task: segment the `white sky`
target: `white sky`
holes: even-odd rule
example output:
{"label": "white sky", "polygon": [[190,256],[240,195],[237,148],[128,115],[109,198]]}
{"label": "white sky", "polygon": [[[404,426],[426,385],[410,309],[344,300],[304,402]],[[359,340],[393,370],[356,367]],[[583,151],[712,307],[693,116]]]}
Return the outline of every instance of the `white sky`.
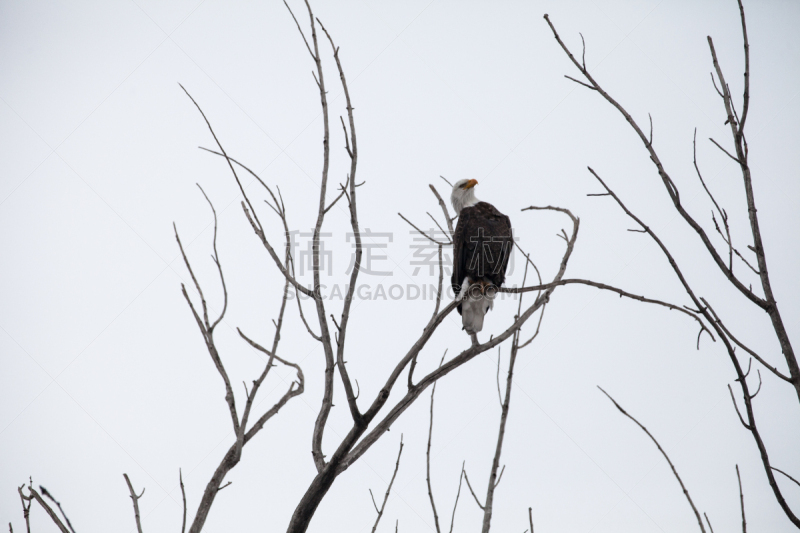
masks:
{"label": "white sky", "polygon": [[[321,165],[321,119],[310,59],[282,2],[142,1],[108,2],[0,2],[0,338],[0,522],[24,528],[16,487],[31,477],[59,497],[78,531],[134,531],[135,524],[122,472],[147,491],[140,503],[146,532],[178,531],[181,515],[178,467],[183,468],[190,514],[232,437],[223,388],[179,289],[190,281],[171,231],[175,220],[213,310],[221,306],[220,288],[211,260],[211,212],[194,184],[201,183],[220,213],[219,251],[231,300],[217,339],[233,383],[255,378],[264,361],[237,338],[236,326],[263,343],[271,339],[283,281],[239,209],[239,195],[222,159],[196,149],[214,143],[196,110],[177,85],[181,82],[203,107],[228,151],[282,189],[293,227],[306,232],[313,224]],[[413,237],[398,211],[428,229],[427,211],[440,214],[428,184],[449,192],[438,176],[479,179],[477,195],[511,216],[517,236],[547,277],[552,277],[564,247],[555,234],[569,222],[558,215],[519,212],[527,205],[560,205],[581,216],[581,232],[567,276],[588,278],[680,304],[689,303],[663,258],[608,199],[585,197],[600,190],[585,168],[590,164],[666,240],[700,295],[708,297],[741,339],[785,370],[767,319],[731,290],[674,213],[645,151],[621,116],[595,94],[563,78],[576,75],[541,16],[546,12],[575,52],[584,34],[590,71],[644,126],[652,113],[655,145],[689,209],[713,234],[710,207],[691,166],[692,134],[697,126],[699,164],[708,183],[731,216],[734,239],[741,251],[749,244],[741,182],[736,166],[706,140],[731,145],[722,103],[712,87],[706,35],[712,35],[732,92],[741,96],[743,60],[738,8],[733,0],[694,2],[423,2],[316,2],[314,8],[338,44],[357,112],[361,227],[394,234],[385,260],[374,265],[393,276],[361,276],[368,287],[436,283],[425,268],[414,277]],[[537,532],[678,532],[697,528],[680,488],[650,440],[595,389],[600,384],[661,440],[695,500],[719,532],[741,527],[734,464],[741,467],[748,521],[754,531],[793,531],[771,493],[752,438],[739,424],[725,386],[736,377],[723,347],[704,336],[696,352],[697,326],[687,317],[585,288],[557,289],[536,340],[518,360],[503,461],[507,469],[496,494],[493,531],[524,531],[531,506]],[[749,0],[746,5],[751,48],[752,100],[747,127],[756,196],[773,286],[791,337],[800,330],[799,173],[795,160],[800,138],[800,4]],[[279,353],[303,366],[307,392],[289,403],[248,446],[211,512],[204,531],[282,531],[314,473],[309,443],[322,392],[323,354],[290,307]],[[433,531],[425,485],[426,393],[367,455],[336,481],[308,531],[369,532],[375,517],[367,488],[382,496],[392,471],[401,432],[407,445],[380,530]],[[443,380],[437,388],[432,477],[440,516],[449,518],[462,461],[482,498],[491,462],[499,417],[495,352],[482,355]],[[360,300],[354,306],[347,361],[366,405],[419,333],[432,310],[431,301]],[[764,385],[754,407],[775,467],[800,475],[800,409],[789,386],[762,370]],[[326,220],[333,260],[329,284],[346,283],[349,219],[342,204]],[[455,315],[443,325],[420,359],[420,370],[434,368],[446,347],[450,356],[469,345]],[[350,425],[339,386],[324,446],[329,454]],[[328,46],[323,46],[333,125],[345,108]],[[454,531],[477,531],[482,514],[463,490]],[[333,127],[331,182],[342,182],[347,168],[340,129]],[[501,330],[517,306],[504,300],[488,318],[482,338]],[[280,396],[294,374],[281,370],[266,383],[262,411]],[[779,477],[787,501],[800,512],[800,488]],[[37,532],[55,531],[39,508],[31,518]],[[279,243],[281,229],[265,205],[261,213]],[[740,262],[735,269],[749,284],[757,281]]]}

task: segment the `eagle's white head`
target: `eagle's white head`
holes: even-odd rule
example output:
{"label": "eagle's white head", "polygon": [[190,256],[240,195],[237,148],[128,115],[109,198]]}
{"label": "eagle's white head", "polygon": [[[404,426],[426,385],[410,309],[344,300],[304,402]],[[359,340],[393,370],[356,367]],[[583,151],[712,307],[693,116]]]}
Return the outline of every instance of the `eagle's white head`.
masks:
{"label": "eagle's white head", "polygon": [[478,202],[474,192],[474,186],[478,184],[477,180],[473,179],[464,179],[455,183],[451,195],[451,202],[456,214],[459,214],[463,208],[477,204]]}

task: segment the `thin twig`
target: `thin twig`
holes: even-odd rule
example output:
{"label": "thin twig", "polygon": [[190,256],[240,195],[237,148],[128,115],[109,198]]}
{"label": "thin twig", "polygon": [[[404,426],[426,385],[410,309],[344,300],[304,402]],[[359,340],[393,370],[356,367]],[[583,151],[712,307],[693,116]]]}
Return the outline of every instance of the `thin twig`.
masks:
{"label": "thin twig", "polygon": [[785,472],[775,467],[771,467],[771,469],[776,471],[782,474],[799,486],[800,486],[800,481],[797,480]]}
{"label": "thin twig", "polygon": [[39,486],[43,496],[47,497],[51,500],[56,504],[68,527],[71,532],[76,533],[70,521],[66,515],[61,505],[48,490],[41,485]]}
{"label": "thin twig", "polygon": [[742,424],[746,429],[750,430],[752,429],[751,425],[747,424],[744,420],[740,412],[734,396],[730,385],[728,385],[728,387],[733,404],[735,408],[737,414]]}
{"label": "thin twig", "polygon": [[709,528],[710,532],[710,533],[714,533],[713,528],[708,517],[706,513],[704,511],[704,516],[706,520],[706,522]]}
{"label": "thin twig", "polygon": [[183,507],[183,515],[181,533],[185,533],[186,523],[187,510],[185,489],[184,484],[182,478],[182,472],[179,468],[179,482],[181,490],[182,495]]}
{"label": "thin twig", "polygon": [[433,313],[432,319],[438,314],[440,307],[442,299],[443,291],[443,266],[442,247],[440,244],[438,247],[438,259],[439,275],[437,287],[436,302],[435,307]]}
{"label": "thin twig", "polygon": [[736,470],[739,489],[740,495],[740,500],[742,519],[742,533],[746,533],[746,521],[745,514],[743,493],[741,479],[738,464],[736,466]]}
{"label": "thin twig", "polygon": [[26,496],[22,493],[22,489],[26,486],[24,484],[16,488],[20,496],[23,509],[23,515],[26,525],[27,533],[31,533],[30,524],[30,508],[32,504],[33,496]]}
{"label": "thin twig", "polygon": [[[449,216],[449,212],[446,204],[435,187],[431,184],[429,184],[429,187],[435,196],[442,210],[448,227],[449,233],[449,238],[452,243],[454,232],[452,223],[453,219]],[[448,184],[450,183],[446,180],[445,180]]]}
{"label": "thin twig", "polygon": [[454,525],[454,521],[461,490],[463,477],[463,470],[465,462],[466,461],[462,461],[462,471],[459,476],[459,482],[456,496],[453,508],[451,515],[451,520],[450,524],[449,533],[452,533]]}
{"label": "thin twig", "polygon": [[411,226],[418,232],[427,238],[432,242],[440,246],[443,246],[449,244],[448,242],[442,242],[430,236],[407,219],[401,212],[397,214],[407,223]]}
{"label": "thin twig", "polygon": [[[401,435],[399,450],[394,471],[386,491],[380,510],[378,510],[376,505],[376,511],[379,511],[372,529],[372,533],[375,533],[384,511],[385,507],[399,468],[400,460],[403,448],[403,435]],[[373,497],[373,505],[375,503]]]}
{"label": "thin twig", "polygon": [[502,396],[500,386],[499,375],[500,371],[501,355],[501,350],[498,346],[497,362],[496,381],[497,388],[498,398],[501,408],[502,408],[503,404]]}
{"label": "thin twig", "polygon": [[467,473],[463,465],[462,464],[462,469],[464,477],[467,483],[469,489],[476,503],[481,510],[485,510],[485,506],[481,504],[476,495],[470,484]]}
{"label": "thin twig", "polygon": [[[434,518],[434,521],[437,533],[441,533],[438,516],[435,503],[431,484],[430,469],[430,453],[432,438],[434,403],[434,397],[437,383],[434,383],[432,389],[431,394],[429,428],[426,453],[426,479],[429,498]],[[444,354],[439,364],[440,368],[444,360]]]}
{"label": "thin twig", "polygon": [[706,331],[713,339],[714,335],[707,328],[697,315],[688,310],[677,305],[659,300],[636,295],[615,287],[594,281],[581,279],[575,279],[569,278],[543,284],[525,287],[502,287],[498,288],[498,292],[505,293],[518,294],[533,291],[547,290],[558,286],[574,284],[588,285],[596,288],[613,292],[621,296],[646,303],[649,303],[665,307],[671,310],[675,310],[693,318],[701,325],[701,331]]}
{"label": "thin twig", "polygon": [[[696,172],[701,184],[717,210],[723,222],[727,237],[723,235],[723,240],[728,244],[729,250],[729,263],[728,268],[732,273],[732,256],[733,248],[727,214],[719,205],[704,181],[697,162],[696,151],[696,136],[697,130],[695,127],[693,139],[693,161]],[[722,235],[718,227],[717,228],[718,232]],[[713,211],[712,213],[712,220],[713,218]]]}
{"label": "thin twig", "polygon": [[71,533],[69,529],[62,523],[58,516],[33,487],[31,482],[28,487],[29,494],[30,494],[29,498],[35,499],[42,507],[49,516],[53,522],[61,531],[61,533]]}
{"label": "thin twig", "polygon": [[442,233],[448,236],[448,244],[452,244],[452,241],[447,233],[441,226],[435,218],[428,212],[425,213],[432,219],[432,220],[436,225]]}
{"label": "thin twig", "polygon": [[778,377],[788,382],[792,382],[791,378],[786,376],[775,367],[767,363],[762,357],[738,340],[727,328],[710,305],[705,298],[701,298],[701,300],[709,310],[712,315],[715,322],[730,339],[737,345],[758,361]]}
{"label": "thin twig", "polygon": [[724,148],[716,142],[713,138],[709,138],[710,141],[734,161],[737,163],[741,164],[741,161],[731,154]]}
{"label": "thin twig", "polygon": [[664,450],[655,438],[646,428],[627,412],[604,390],[598,386],[599,390],[610,399],[621,413],[631,420],[645,432],[655,444],[668,463],[675,477],[679,483],[687,500],[693,511],[698,521],[699,526],[702,533],[705,533],[705,529],[703,525],[702,520],[690,496],[688,491],[684,485],[673,464]]}

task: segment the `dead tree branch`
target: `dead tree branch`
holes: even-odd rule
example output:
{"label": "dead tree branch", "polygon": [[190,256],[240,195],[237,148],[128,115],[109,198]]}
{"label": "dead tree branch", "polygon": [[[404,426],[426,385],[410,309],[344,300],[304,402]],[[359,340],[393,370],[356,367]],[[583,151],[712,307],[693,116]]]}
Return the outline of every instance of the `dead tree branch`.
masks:
{"label": "dead tree branch", "polygon": [[[772,291],[758,220],[748,159],[748,149],[744,131],[744,124],[749,106],[749,47],[742,1],[738,0],[744,42],[745,62],[745,89],[743,97],[742,120],[738,119],[730,92],[719,63],[712,39],[708,38],[713,65],[721,85],[717,90],[723,100],[735,150],[736,156],[730,156],[739,164],[742,175],[749,222],[754,245],[750,248],[756,255],[759,276],[764,296],[758,296],[738,278],[733,274],[730,239],[727,265],[711,243],[704,229],[682,206],[677,186],[666,171],[652,145],[631,115],[603,89],[582,64],[577,61],[562,40],[546,14],[545,19],[559,45],[593,88],[624,117],[642,141],[676,210],[702,241],[709,255],[730,284],[751,302],[769,316],[789,369],[791,382],[800,400],[800,369]],[[632,213],[590,167],[591,172],[629,217],[636,221],[658,245],[698,311],[722,341],[736,372],[741,389],[747,422],[739,413],[743,424],[751,433],[758,448],[766,475],[777,501],[791,522],[800,528],[800,518],[791,510],[774,478],[766,447],[755,422],[751,395],[739,361],[735,353],[735,344],[740,344],[730,337],[714,317],[707,306],[703,306],[665,245],[645,224]]]}
{"label": "dead tree branch", "polygon": [[699,526],[702,533],[705,533],[705,529],[703,525],[701,517],[690,496],[688,491],[683,483],[674,466],[667,454],[652,434],[637,420],[623,409],[608,393],[598,386],[598,388],[602,393],[608,397],[621,413],[631,420],[644,431],[647,435],[656,445],[658,449],[664,457],[669,465],[675,477],[679,483],[683,492],[686,497],[688,502],[698,521]]}
{"label": "dead tree branch", "polygon": [[[214,337],[215,328],[223,321],[228,305],[228,295],[223,270],[216,246],[218,227],[217,215],[213,204],[204,191],[200,188],[212,211],[214,222],[213,251],[212,258],[217,268],[223,293],[223,305],[219,316],[212,321],[209,317],[208,308],[202,287],[195,275],[175,226],[175,235],[185,264],[201,300],[202,318],[183,285],[182,292],[202,334],[208,351],[225,387],[225,399],[228,406],[236,440],[225,455],[206,486],[189,532],[200,533],[218,492],[227,485],[222,484],[227,473],[239,463],[244,445],[293,397],[302,393],[304,389],[304,377],[299,366],[276,355],[291,284],[297,286],[294,276],[285,207],[279,192],[278,196],[254,173],[247,167],[227,156],[204,113],[197,103],[192,99],[215,138],[221,152],[209,151],[225,158],[245,199],[242,204],[253,228],[263,237],[263,229],[234,169],[233,162],[245,169],[259,181],[272,197],[274,205],[269,204],[283,222],[287,238],[284,262],[277,261],[279,269],[283,268],[285,283],[271,351],[266,349],[239,332],[243,339],[254,348],[266,354],[268,358],[263,371],[252,383],[252,387],[248,392],[245,384],[246,401],[240,418],[229,376],[217,348]],[[273,366],[275,359],[297,371],[297,380],[291,383],[288,390],[271,408],[261,415],[254,424],[250,424],[251,412],[258,392]],[[182,531],[185,531],[185,496],[181,473],[179,477],[184,499],[184,518]]]}
{"label": "dead tree branch", "polygon": [[[394,472],[388,485],[380,510],[378,510],[376,505],[376,510],[378,514],[372,529],[372,533],[376,531],[380,520],[383,514],[385,507],[399,468],[400,460],[403,448],[403,437],[401,433],[400,444]],[[375,503],[373,497],[373,504]],[[370,493],[372,496],[371,490]]]}
{"label": "dead tree branch", "polygon": [[[434,403],[434,398],[436,387],[436,383],[434,383],[431,392],[429,427],[426,454],[426,481],[429,499],[434,519],[435,528],[437,533],[441,533],[441,529],[439,524],[439,520],[432,489],[430,471],[430,453],[432,438],[433,423]],[[444,356],[442,356],[442,361],[443,363]],[[439,366],[441,367],[441,361]]]}
{"label": "dead tree branch", "polygon": [[51,493],[41,485],[39,485],[42,495],[48,498],[56,504],[69,529],[72,533],[76,533],[70,521],[66,515],[59,501],[57,501]]}
{"label": "dead tree branch", "polygon": [[182,522],[181,533],[185,533],[186,524],[187,510],[186,498],[185,489],[182,478],[182,473],[179,468],[179,482],[181,490],[183,505],[183,513]]}
{"label": "dead tree branch", "polygon": [[30,508],[32,503],[33,495],[26,496],[22,493],[22,489],[25,487],[24,482],[22,486],[16,487],[20,497],[23,509],[23,515],[26,525],[26,529],[27,533],[31,533],[30,522]]}
{"label": "dead tree branch", "polygon": [[779,472],[799,486],[800,486],[800,481],[797,480],[785,472],[775,467],[771,467],[772,469],[773,470]]}
{"label": "dead tree branch", "polygon": [[[24,484],[17,488],[22,503],[24,520],[25,520],[27,533],[31,533],[30,520],[30,508],[34,500],[43,508],[52,521],[59,529],[63,533],[75,533],[59,502],[40,485],[40,489],[44,495],[52,500],[57,505],[65,520],[69,525],[69,529],[65,526],[56,513],[45,501],[42,497],[33,487],[31,479],[27,488],[29,493],[27,496],[23,494],[22,489],[26,488]],[[9,521],[9,530],[13,533],[13,529]]]}
{"label": "dead tree branch", "polygon": [[[484,512],[482,527],[482,533],[486,533],[490,531],[495,491],[501,480],[505,469],[504,465],[498,476],[498,474],[510,404],[513,382],[513,373],[519,350],[531,343],[538,334],[546,306],[546,302],[541,308],[539,320],[534,334],[528,341],[521,345],[520,342],[522,325],[513,333],[506,381],[505,396],[501,400],[501,414],[496,446],[487,486],[487,493],[483,507],[476,498],[475,500]],[[529,255],[520,248],[526,258],[522,282],[523,287],[527,280],[529,265],[533,267],[541,285],[541,278],[538,268],[530,259]],[[522,309],[524,294],[520,294],[516,317],[520,316]],[[498,371],[499,373],[500,353],[498,348]],[[498,380],[498,394],[500,397],[500,386]]]}
{"label": "dead tree branch", "polygon": [[138,533],[142,533],[142,529],[138,501],[143,495],[145,491],[144,487],[142,491],[139,495],[137,495],[127,474],[123,474],[123,475],[129,489],[131,500],[132,498],[135,517],[136,524]]}
{"label": "dead tree branch", "polygon": [[737,463],[736,469],[738,484],[740,496],[740,501],[742,520],[742,533],[746,533],[746,522],[744,505],[744,501],[742,487],[741,479],[739,469]]}

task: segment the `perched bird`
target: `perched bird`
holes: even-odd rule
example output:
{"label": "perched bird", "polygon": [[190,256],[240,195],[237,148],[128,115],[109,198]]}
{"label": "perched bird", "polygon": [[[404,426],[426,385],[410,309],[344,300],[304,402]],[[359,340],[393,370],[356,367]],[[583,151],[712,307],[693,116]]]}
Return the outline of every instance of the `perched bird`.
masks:
{"label": "perched bird", "polygon": [[500,212],[492,205],[477,199],[474,190],[477,180],[459,180],[454,186],[451,195],[451,202],[458,218],[453,240],[453,271],[451,279],[452,288],[457,298],[464,298],[458,306],[458,311],[462,316],[463,329],[472,334],[482,330],[485,315],[493,306],[493,301],[498,288],[504,283],[506,270],[513,245],[512,227],[509,218]]}

